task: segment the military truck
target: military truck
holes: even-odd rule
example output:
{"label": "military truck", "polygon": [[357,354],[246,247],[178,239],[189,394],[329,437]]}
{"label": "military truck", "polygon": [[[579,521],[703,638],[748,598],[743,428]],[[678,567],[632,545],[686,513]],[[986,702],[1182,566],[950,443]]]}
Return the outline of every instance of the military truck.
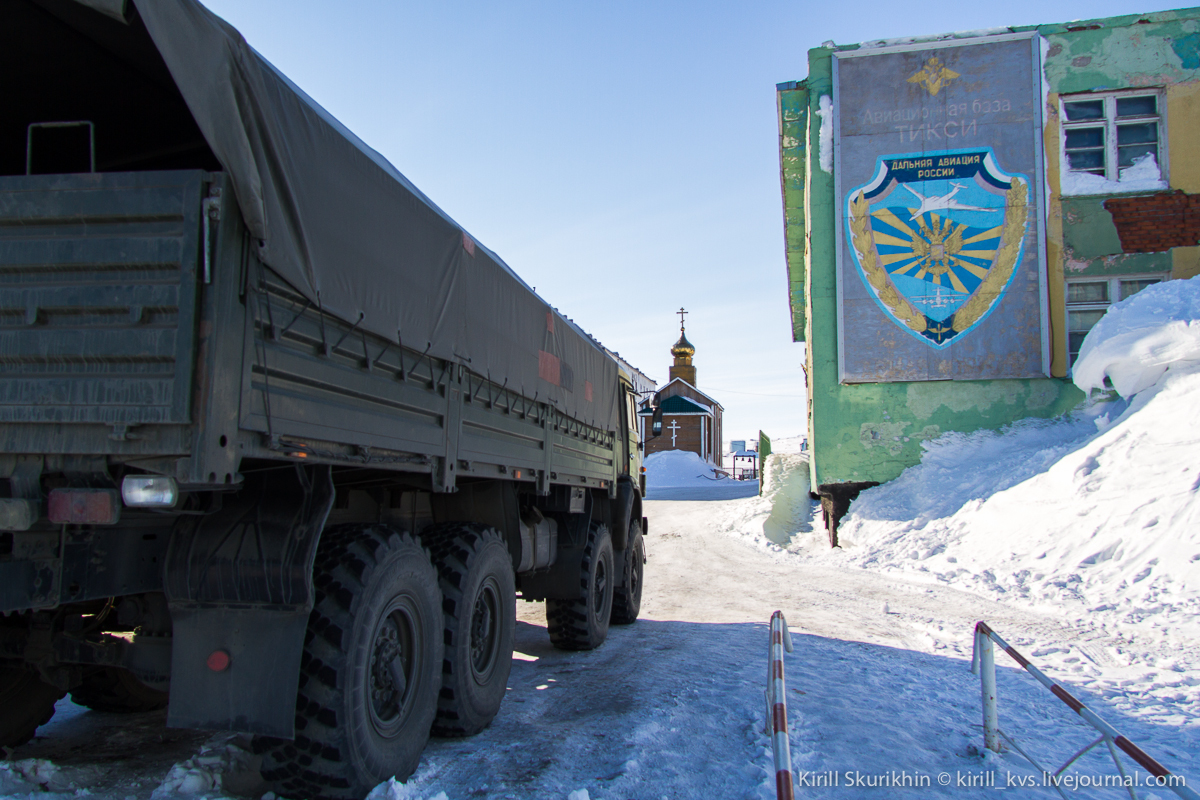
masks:
{"label": "military truck", "polygon": [[360,798],[380,780],[411,774],[430,735],[470,735],[490,724],[504,697],[512,656],[516,598],[545,600],[549,637],[561,649],[592,649],[604,642],[610,623],[632,624],[639,612],[645,551],[634,390],[613,359],[375,153],[252,50],[237,32],[194,0],[6,0],[0,5],[5,113],[0,124],[0,746],[26,741],[63,696],[104,712],[165,709],[168,726],[252,733],[265,779],[284,797]]}

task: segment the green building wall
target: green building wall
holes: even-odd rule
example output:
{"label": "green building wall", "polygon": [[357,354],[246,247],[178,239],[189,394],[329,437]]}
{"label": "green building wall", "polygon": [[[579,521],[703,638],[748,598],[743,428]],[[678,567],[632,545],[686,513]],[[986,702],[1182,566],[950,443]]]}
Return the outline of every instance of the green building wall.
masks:
{"label": "green building wall", "polygon": [[[1200,274],[1200,247],[1178,247],[1158,253],[1123,253],[1116,228],[1103,202],[1111,196],[1059,196],[1060,135],[1057,114],[1059,93],[1150,87],[1164,88],[1170,189],[1200,194],[1200,92],[1200,8],[1063,24],[1009,28],[1003,32],[1037,31],[1044,39],[1043,71],[1049,88],[1044,136],[1048,186],[1046,231],[1052,378],[1025,380],[953,381],[841,384],[838,375],[834,180],[820,165],[820,98],[832,98],[832,58],[835,48],[825,47],[809,50],[807,79],[778,85],[781,179],[784,210],[788,277],[794,340],[805,342],[805,368],[809,384],[808,431],[812,485],[891,480],[921,459],[921,443],[950,431],[996,430],[1023,418],[1059,416],[1086,399],[1067,377],[1065,282],[1066,277],[1157,273],[1179,278]],[[853,44],[836,50],[859,49]]]}

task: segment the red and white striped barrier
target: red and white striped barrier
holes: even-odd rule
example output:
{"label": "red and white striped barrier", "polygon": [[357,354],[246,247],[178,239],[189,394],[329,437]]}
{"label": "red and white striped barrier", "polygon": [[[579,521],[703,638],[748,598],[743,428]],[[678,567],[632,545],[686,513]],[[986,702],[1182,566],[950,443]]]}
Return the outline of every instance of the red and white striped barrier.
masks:
{"label": "red and white striped barrier", "polygon": [[[1004,735],[999,731],[996,699],[993,642],[998,645],[1040,683],[1100,733],[1101,737],[1076,754],[1054,774],[1055,778],[1086,752],[1102,742],[1106,743],[1122,777],[1127,778],[1115,748],[1119,748],[1155,778],[1157,787],[1169,789],[1186,800],[1200,800],[1200,794],[1186,786],[1182,776],[1176,776],[1089,709],[1059,684],[1052,680],[1000,637],[985,622],[981,621],[976,625],[972,672],[980,668],[983,697],[985,745],[988,749],[1000,752],[999,736]],[[1037,766],[1028,755],[1024,756]]]}
{"label": "red and white striped barrier", "polygon": [[793,646],[789,631],[782,612],[777,610],[771,617],[766,700],[767,709],[766,722],[766,733],[772,737],[772,744],[778,800],[794,800],[793,777],[791,767],[788,733],[783,651],[792,652]]}

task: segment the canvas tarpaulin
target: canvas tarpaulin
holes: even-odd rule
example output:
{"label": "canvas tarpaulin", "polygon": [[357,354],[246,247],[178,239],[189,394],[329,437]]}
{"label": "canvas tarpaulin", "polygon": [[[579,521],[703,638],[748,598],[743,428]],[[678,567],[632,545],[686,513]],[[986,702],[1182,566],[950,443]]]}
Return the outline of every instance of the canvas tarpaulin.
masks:
{"label": "canvas tarpaulin", "polygon": [[616,431],[618,407],[617,365],[588,337],[552,309],[492,252],[478,244],[380,155],[368,147],[252,49],[235,29],[193,0],[136,0],[135,6],[209,146],[231,176],[244,222],[257,242],[259,258],[323,310],[404,346],[461,364],[531,398],[547,401],[574,417]]}

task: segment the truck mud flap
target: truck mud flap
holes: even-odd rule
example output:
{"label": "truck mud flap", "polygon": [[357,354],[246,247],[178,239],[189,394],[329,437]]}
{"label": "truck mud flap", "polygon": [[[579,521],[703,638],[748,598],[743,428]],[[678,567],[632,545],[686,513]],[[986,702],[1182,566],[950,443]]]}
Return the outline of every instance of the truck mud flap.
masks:
{"label": "truck mud flap", "polygon": [[173,532],[167,556],[166,590],[174,632],[168,726],[239,731],[292,739],[301,658],[307,621],[313,605],[312,567],[320,535],[335,495],[329,466],[298,466],[248,474],[243,490],[226,498],[222,510],[210,516],[184,518]]}
{"label": "truck mud flap", "polygon": [[309,612],[254,609],[218,608],[172,608],[173,642],[170,697],[167,722],[169,727],[235,731],[287,738],[293,738],[301,654]]}
{"label": "truck mud flap", "polygon": [[627,547],[630,521],[641,516],[641,509],[640,496],[636,487],[632,480],[626,478],[618,479],[616,500],[612,507],[611,527],[614,550],[622,550]]}

